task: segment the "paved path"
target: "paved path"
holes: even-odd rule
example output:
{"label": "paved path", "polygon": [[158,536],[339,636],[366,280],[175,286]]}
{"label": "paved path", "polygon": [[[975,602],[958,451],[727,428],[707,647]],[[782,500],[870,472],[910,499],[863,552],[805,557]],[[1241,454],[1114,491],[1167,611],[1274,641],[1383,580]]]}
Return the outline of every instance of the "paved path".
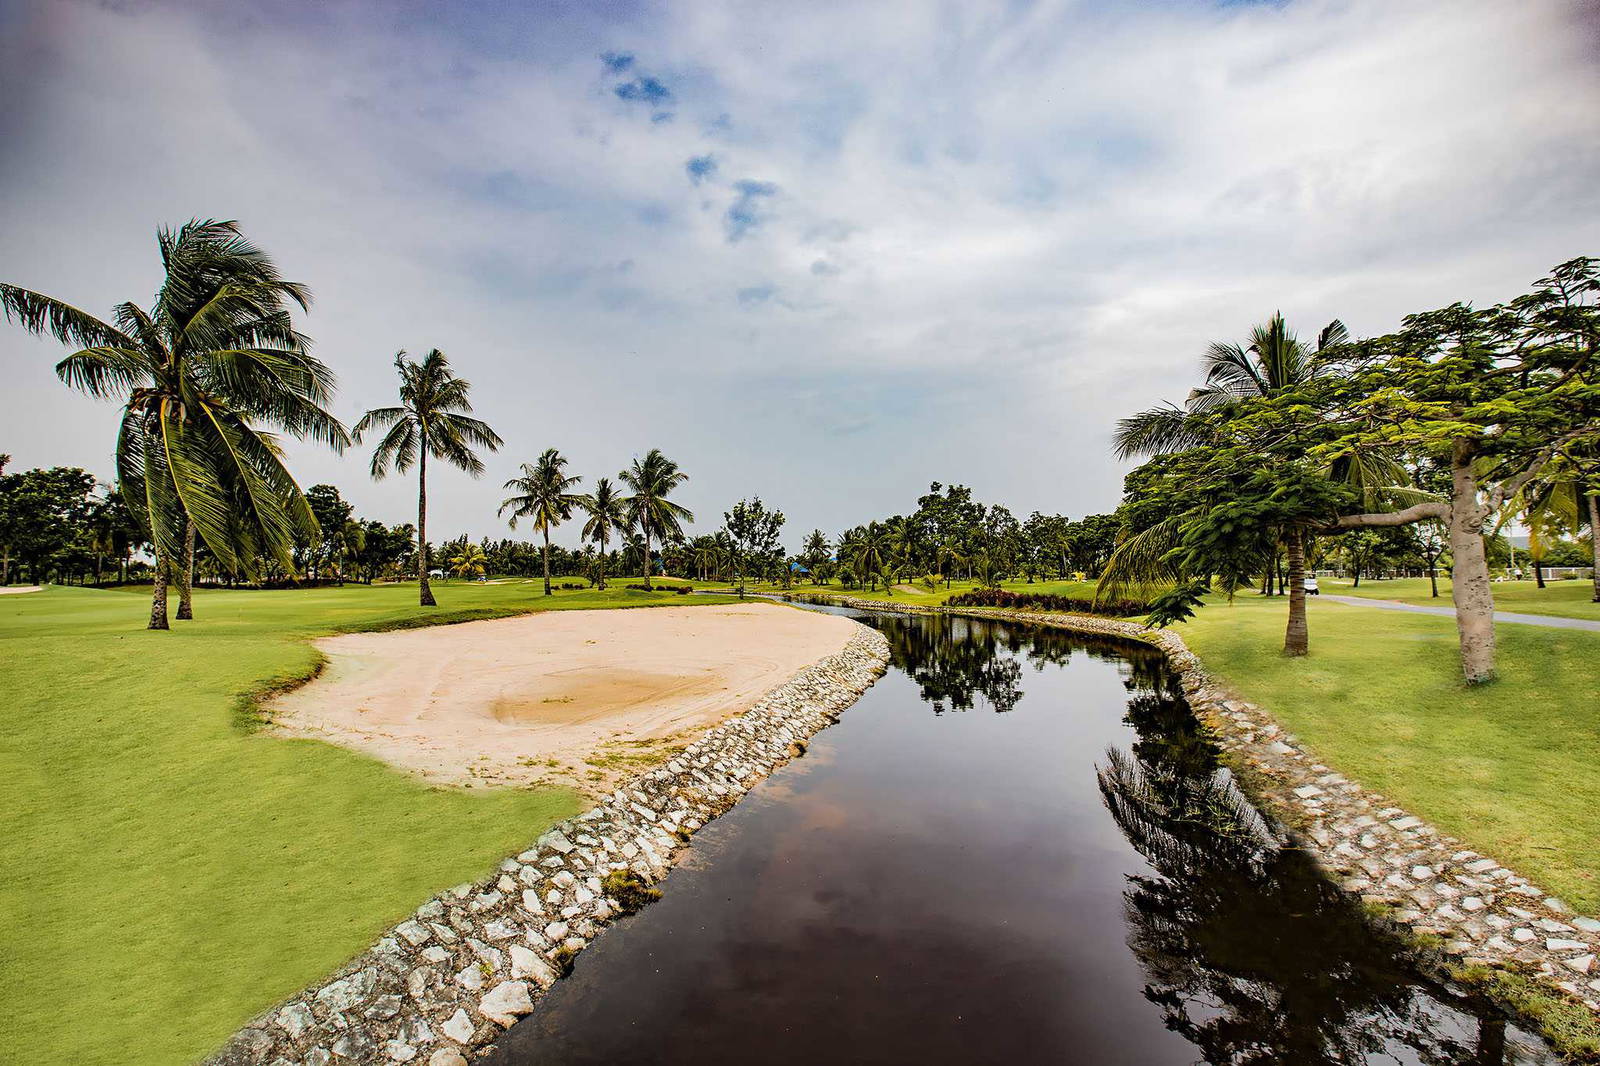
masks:
{"label": "paved path", "polygon": [[[1586,630],[1600,632],[1600,621],[1523,613],[1494,611],[1494,620],[1498,623],[1524,624],[1554,628]],[[1322,594],[1319,598],[1349,605],[1442,616],[1453,617],[1455,613],[1453,608],[1416,605],[1393,601],[1362,597]]]}

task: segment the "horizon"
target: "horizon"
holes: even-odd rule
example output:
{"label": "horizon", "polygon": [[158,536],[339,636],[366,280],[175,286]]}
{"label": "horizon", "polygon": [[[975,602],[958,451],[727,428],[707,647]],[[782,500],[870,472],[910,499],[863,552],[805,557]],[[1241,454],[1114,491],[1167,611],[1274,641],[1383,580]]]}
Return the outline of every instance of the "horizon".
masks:
{"label": "horizon", "polygon": [[[1114,510],[1128,464],[1110,456],[1115,419],[1188,392],[1208,341],[1235,339],[1279,309],[1303,337],[1340,317],[1357,337],[1394,329],[1403,314],[1466,299],[1481,307],[1518,294],[1555,264],[1600,245],[1600,119],[1594,76],[1600,26],[1581,3],[1293,3],[1031,4],[990,16],[917,7],[740,18],[721,5],[437,12],[424,22],[395,6],[286,7],[0,3],[0,82],[13,102],[3,123],[5,279],[104,315],[119,300],[147,301],[158,280],[155,229],[196,217],[232,218],[318,299],[299,322],[341,380],[334,410],[349,426],[365,409],[394,402],[393,353],[441,347],[472,386],[476,410],[507,440],[481,481],[440,469],[429,479],[436,538],[524,538],[496,517],[504,480],[548,446],[561,448],[586,488],[657,446],[691,474],[680,495],[707,533],[736,500],[756,495],[786,513],[785,541],[912,509],[930,482],[967,485],[981,501],[1075,517]],[[69,465],[109,478],[116,408],[71,393],[52,374],[63,348],[11,326],[0,333],[17,403],[4,441],[14,467]],[[342,456],[289,441],[290,465],[302,485],[334,484],[362,517],[414,522],[414,487],[367,477],[370,444]],[[104,148],[137,129],[136,147],[108,167]],[[229,78],[256,64],[272,77]]]}

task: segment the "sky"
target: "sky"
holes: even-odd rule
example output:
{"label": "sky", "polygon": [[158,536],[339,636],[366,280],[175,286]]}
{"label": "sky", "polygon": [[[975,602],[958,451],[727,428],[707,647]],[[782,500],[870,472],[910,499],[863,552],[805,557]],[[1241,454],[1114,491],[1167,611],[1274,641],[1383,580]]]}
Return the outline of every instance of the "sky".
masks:
{"label": "sky", "polygon": [[[737,498],[758,494],[787,513],[786,541],[910,509],[931,481],[969,484],[981,500],[1075,517],[1114,508],[1125,471],[1107,444],[1118,417],[1188,392],[1207,342],[1236,339],[1278,309],[1305,336],[1338,316],[1359,336],[1388,331],[1409,311],[1512,298],[1563,259],[1600,252],[1600,4],[1592,0],[1354,0],[936,3],[513,3],[0,0],[0,277],[106,316],[123,299],[147,304],[159,282],[155,230],[194,217],[232,218],[316,297],[301,325],[340,378],[339,417],[395,402],[394,353],[442,348],[505,443],[480,481],[436,466],[430,476],[430,533],[510,536],[496,511],[517,465],[557,446],[588,485],[658,446],[691,474],[681,496],[708,532]],[[7,396],[0,443],[16,468],[64,464],[110,475],[118,407],[70,392],[52,374],[62,348],[0,321]],[[414,520],[414,480],[368,478],[369,446],[342,455],[291,442],[291,465],[303,485],[332,481],[366,518]]]}

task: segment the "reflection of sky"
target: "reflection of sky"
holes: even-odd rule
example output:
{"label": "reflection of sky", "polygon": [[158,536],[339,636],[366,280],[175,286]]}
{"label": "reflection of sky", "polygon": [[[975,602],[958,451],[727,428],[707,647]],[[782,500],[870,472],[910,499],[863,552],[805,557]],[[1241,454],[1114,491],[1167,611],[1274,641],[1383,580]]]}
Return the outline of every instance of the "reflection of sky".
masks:
{"label": "reflection of sky", "polygon": [[[442,472],[435,489],[444,533],[498,534],[496,486],[515,463],[556,444],[590,480],[659,445],[693,474],[684,500],[707,515],[760,490],[804,529],[836,530],[907,506],[930,480],[965,483],[1018,513],[1110,510],[1121,480],[1105,444],[1117,416],[1186,392],[1206,341],[1237,336],[1278,308],[1305,334],[1335,316],[1370,334],[1425,306],[1510,297],[1555,262],[1600,244],[1600,123],[1587,38],[1560,3],[1192,0],[842,7],[623,3],[194,5],[157,0],[135,5],[0,5],[1,228],[12,280],[100,311],[154,289],[153,229],[195,215],[235,217],[319,298],[304,326],[342,377],[342,416],[388,400],[393,351],[441,346],[478,389],[479,410],[510,442],[481,483]],[[20,402],[7,446],[17,466],[70,462],[109,475],[109,412],[64,390],[49,371],[60,351],[5,327],[0,348]],[[366,515],[403,521],[413,504],[403,484],[367,482],[361,454],[342,459],[291,445],[303,481],[336,481]],[[141,147],[107,168],[102,149],[134,128]]]}

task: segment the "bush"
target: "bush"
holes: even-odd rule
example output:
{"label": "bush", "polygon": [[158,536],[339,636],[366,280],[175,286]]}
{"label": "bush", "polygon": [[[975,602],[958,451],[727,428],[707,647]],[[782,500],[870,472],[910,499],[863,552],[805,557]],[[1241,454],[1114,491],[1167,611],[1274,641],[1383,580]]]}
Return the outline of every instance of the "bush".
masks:
{"label": "bush", "polygon": [[974,590],[951,597],[945,604],[951,607],[981,607],[1096,614],[1120,617],[1144,614],[1150,610],[1151,604],[1143,601],[1123,599],[1097,601],[1083,598],[1044,594],[1018,593],[996,588]]}
{"label": "bush", "polygon": [[603,880],[602,884],[605,894],[615,901],[622,913],[630,914],[659,899],[662,892],[631,870],[618,870],[610,872]]}

